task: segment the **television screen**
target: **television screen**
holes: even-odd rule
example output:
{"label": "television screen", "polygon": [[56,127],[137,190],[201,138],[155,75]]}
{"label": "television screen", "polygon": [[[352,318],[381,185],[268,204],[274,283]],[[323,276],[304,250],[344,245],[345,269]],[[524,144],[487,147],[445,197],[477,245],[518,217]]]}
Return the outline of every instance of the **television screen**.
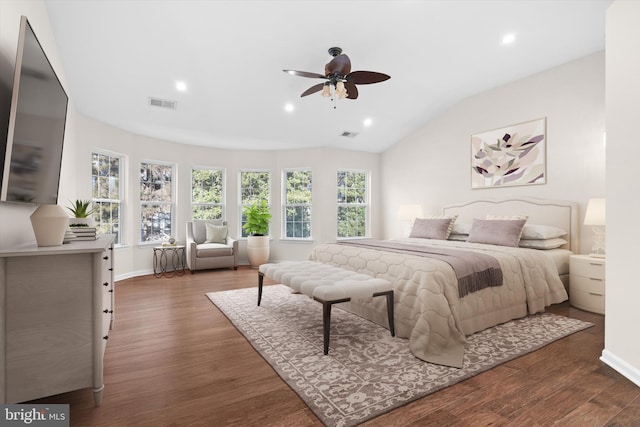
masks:
{"label": "television screen", "polygon": [[57,204],[68,98],[62,86],[27,19],[23,16],[21,20],[6,143],[0,200],[14,202],[23,202],[39,204]]}

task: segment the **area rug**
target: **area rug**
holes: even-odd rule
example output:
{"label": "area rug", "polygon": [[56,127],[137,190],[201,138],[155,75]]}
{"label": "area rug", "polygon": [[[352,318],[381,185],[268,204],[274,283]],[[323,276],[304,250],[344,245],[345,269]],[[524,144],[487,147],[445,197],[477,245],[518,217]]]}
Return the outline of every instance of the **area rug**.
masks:
{"label": "area rug", "polygon": [[264,288],[261,306],[257,306],[257,287],[227,291],[207,293],[208,298],[217,306],[288,385],[294,390],[325,425],[340,427],[352,426],[485,371],[500,364],[540,348],[556,340],[589,327],[590,323],[548,313],[524,318],[491,328],[468,337],[463,368],[459,369],[432,364],[422,361],[411,354],[407,339],[391,337],[388,330],[361,317],[336,308],[332,312],[330,349],[327,357],[323,353],[322,305],[303,295],[294,294],[285,285],[272,285]]}

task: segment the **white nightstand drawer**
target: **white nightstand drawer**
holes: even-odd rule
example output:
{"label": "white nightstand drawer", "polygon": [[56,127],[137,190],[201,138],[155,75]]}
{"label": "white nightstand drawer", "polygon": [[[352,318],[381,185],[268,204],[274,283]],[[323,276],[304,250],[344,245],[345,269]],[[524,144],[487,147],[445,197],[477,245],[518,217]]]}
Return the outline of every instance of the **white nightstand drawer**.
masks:
{"label": "white nightstand drawer", "polygon": [[601,314],[605,313],[605,295],[597,295],[579,290],[575,289],[572,286],[571,293],[571,305],[584,310]]}
{"label": "white nightstand drawer", "polygon": [[579,276],[572,274],[570,276],[570,292],[572,296],[574,291],[583,291],[581,292],[591,293],[603,296],[605,295],[605,284],[604,280],[587,277]]}
{"label": "white nightstand drawer", "polygon": [[586,259],[581,259],[571,258],[570,263],[570,271],[571,275],[576,275],[585,277],[589,277],[601,279],[605,279],[605,263],[601,260],[596,259],[592,260]]}

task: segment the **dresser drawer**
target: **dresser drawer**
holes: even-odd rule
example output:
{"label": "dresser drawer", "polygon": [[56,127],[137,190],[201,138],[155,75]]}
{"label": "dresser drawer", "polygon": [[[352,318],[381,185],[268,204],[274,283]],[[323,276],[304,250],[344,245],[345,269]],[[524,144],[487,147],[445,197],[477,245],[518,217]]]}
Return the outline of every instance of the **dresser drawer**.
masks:
{"label": "dresser drawer", "polygon": [[585,310],[601,314],[605,313],[605,295],[597,295],[579,290],[572,287],[571,292],[570,302],[572,306]]}
{"label": "dresser drawer", "polygon": [[577,276],[572,273],[570,276],[570,292],[572,295],[574,291],[580,291],[588,293],[591,293],[603,296],[605,295],[605,281],[601,279],[597,279],[589,277]]}
{"label": "dresser drawer", "polygon": [[570,272],[572,276],[575,275],[586,277],[602,279],[606,278],[605,277],[605,264],[603,261],[597,260],[577,259],[571,258],[570,263]]}

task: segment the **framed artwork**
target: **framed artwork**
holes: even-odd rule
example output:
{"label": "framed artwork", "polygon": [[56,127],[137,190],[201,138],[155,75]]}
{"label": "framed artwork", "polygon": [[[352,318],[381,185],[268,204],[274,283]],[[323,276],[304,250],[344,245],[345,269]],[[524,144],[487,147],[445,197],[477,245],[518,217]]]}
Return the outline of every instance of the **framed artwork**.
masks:
{"label": "framed artwork", "polygon": [[546,184],[546,118],[542,118],[477,134],[471,136],[471,189],[541,184]]}

